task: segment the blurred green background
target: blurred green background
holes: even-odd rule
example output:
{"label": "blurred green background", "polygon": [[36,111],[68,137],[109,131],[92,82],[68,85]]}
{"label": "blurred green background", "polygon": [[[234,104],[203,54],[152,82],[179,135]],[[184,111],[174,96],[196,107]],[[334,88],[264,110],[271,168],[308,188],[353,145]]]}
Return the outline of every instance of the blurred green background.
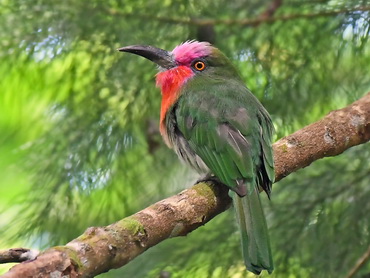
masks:
{"label": "blurred green background", "polygon": [[[332,110],[344,107],[370,91],[370,1],[315,0],[186,1],[160,0],[140,1],[0,0],[0,249],[20,246],[38,248],[67,243],[90,226],[109,224],[190,186],[198,176],[179,162],[175,154],[164,145],[158,131],[160,94],[154,83],[156,70],[153,64],[139,57],[117,52],[118,47],[134,44],[149,44],[170,50],[185,40],[194,39],[211,41],[231,58],[240,71],[247,85],[271,113],[277,131],[276,140],[322,117]],[[344,277],[370,245],[370,145],[365,144],[346,151],[340,156],[321,160],[293,174],[274,186],[271,203],[263,196],[269,225],[276,269],[271,277]],[[253,277],[244,270],[233,211],[229,210],[185,237],[166,240],[119,270],[114,270],[98,277],[193,277],[232,278]],[[370,277],[370,264],[366,263],[357,273],[357,277]],[[3,273],[10,265],[4,265],[0,269]]]}

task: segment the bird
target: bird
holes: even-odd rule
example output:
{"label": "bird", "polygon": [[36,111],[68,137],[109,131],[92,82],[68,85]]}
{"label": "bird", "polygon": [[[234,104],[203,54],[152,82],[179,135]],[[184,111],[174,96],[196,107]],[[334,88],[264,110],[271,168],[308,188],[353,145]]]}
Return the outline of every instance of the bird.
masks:
{"label": "bird", "polygon": [[239,228],[244,262],[247,270],[258,275],[263,270],[267,270],[271,274],[274,268],[267,224],[260,198],[260,191],[264,190],[270,200],[271,188],[275,176],[272,143],[274,128],[270,115],[255,96],[250,91],[244,83],[238,71],[229,58],[217,48],[209,43],[192,40],[183,42],[170,51],[148,45],[134,45],[122,47],[119,51],[139,55],[157,64],[159,71],[156,77],[156,86],[160,88],[162,96],[159,126],[160,133],[168,147],[174,150],[179,158],[198,172],[206,177],[215,178],[229,188],[229,195],[232,199]]}

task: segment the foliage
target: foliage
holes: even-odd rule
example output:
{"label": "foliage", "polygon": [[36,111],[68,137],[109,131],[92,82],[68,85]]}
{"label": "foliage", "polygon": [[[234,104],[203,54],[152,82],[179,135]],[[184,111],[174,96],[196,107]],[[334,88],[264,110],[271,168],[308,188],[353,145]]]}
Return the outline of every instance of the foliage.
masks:
{"label": "foliage", "polygon": [[[246,19],[258,19],[274,1],[178,1],[108,1],[2,0],[0,6],[0,74],[2,78],[0,85],[0,168],[2,175],[0,182],[0,248],[6,248],[20,242],[37,248],[68,242],[90,226],[107,224],[124,217],[191,184],[197,177],[177,161],[175,155],[163,145],[157,127],[160,96],[154,85],[155,67],[143,59],[116,52],[117,47],[133,44],[149,44],[168,49],[187,39],[210,39],[233,60],[250,89],[257,95],[272,115],[279,138],[318,119],[330,111],[345,106],[370,90],[369,3],[365,0],[346,1],[334,0],[304,1],[286,0],[271,15],[282,20],[244,25],[239,23]],[[334,277],[348,272],[369,245],[369,186],[369,144],[349,150],[340,156],[320,161],[292,175],[275,186],[271,202],[265,201],[275,257],[276,270],[271,277]],[[232,211],[223,214],[185,238],[169,240],[147,252],[122,269],[110,272],[100,277],[120,277],[124,274],[133,277],[248,277],[242,265],[240,248]],[[370,273],[369,264],[361,272]],[[206,26],[200,24],[201,20],[209,20]]]}

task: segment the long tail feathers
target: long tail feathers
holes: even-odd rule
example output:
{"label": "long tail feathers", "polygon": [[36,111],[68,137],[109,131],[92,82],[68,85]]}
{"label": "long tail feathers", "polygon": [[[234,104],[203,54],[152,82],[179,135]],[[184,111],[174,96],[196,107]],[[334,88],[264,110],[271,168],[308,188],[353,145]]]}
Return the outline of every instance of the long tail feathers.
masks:
{"label": "long tail feathers", "polygon": [[266,270],[271,274],[273,270],[273,264],[270,244],[266,220],[260,200],[259,193],[256,188],[250,195],[249,193],[243,197],[239,197],[235,192],[231,192],[234,205],[236,212],[241,234],[242,250],[245,264],[248,270],[258,275],[262,270]]}

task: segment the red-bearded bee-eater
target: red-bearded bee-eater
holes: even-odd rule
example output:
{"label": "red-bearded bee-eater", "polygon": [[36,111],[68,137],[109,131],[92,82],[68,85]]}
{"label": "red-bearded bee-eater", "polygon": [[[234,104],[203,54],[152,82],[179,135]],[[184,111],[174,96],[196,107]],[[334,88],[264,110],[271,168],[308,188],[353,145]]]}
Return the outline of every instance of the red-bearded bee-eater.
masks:
{"label": "red-bearded bee-eater", "polygon": [[150,46],[136,45],[124,47],[117,50],[139,55],[151,60],[159,66],[159,72],[156,77],[156,84],[161,89],[162,97],[160,117],[160,131],[167,145],[175,151],[179,157],[197,171],[210,177],[214,176],[229,188],[235,209],[241,234],[242,249],[246,268],[257,275],[264,269],[271,273],[273,269],[273,264],[267,226],[259,195],[259,189],[262,188],[270,198],[271,187],[274,177],[274,170],[272,144],[273,125],[268,113],[258,100],[247,88],[230,60],[219,50],[206,42],[188,41],[174,48],[171,52]]}

